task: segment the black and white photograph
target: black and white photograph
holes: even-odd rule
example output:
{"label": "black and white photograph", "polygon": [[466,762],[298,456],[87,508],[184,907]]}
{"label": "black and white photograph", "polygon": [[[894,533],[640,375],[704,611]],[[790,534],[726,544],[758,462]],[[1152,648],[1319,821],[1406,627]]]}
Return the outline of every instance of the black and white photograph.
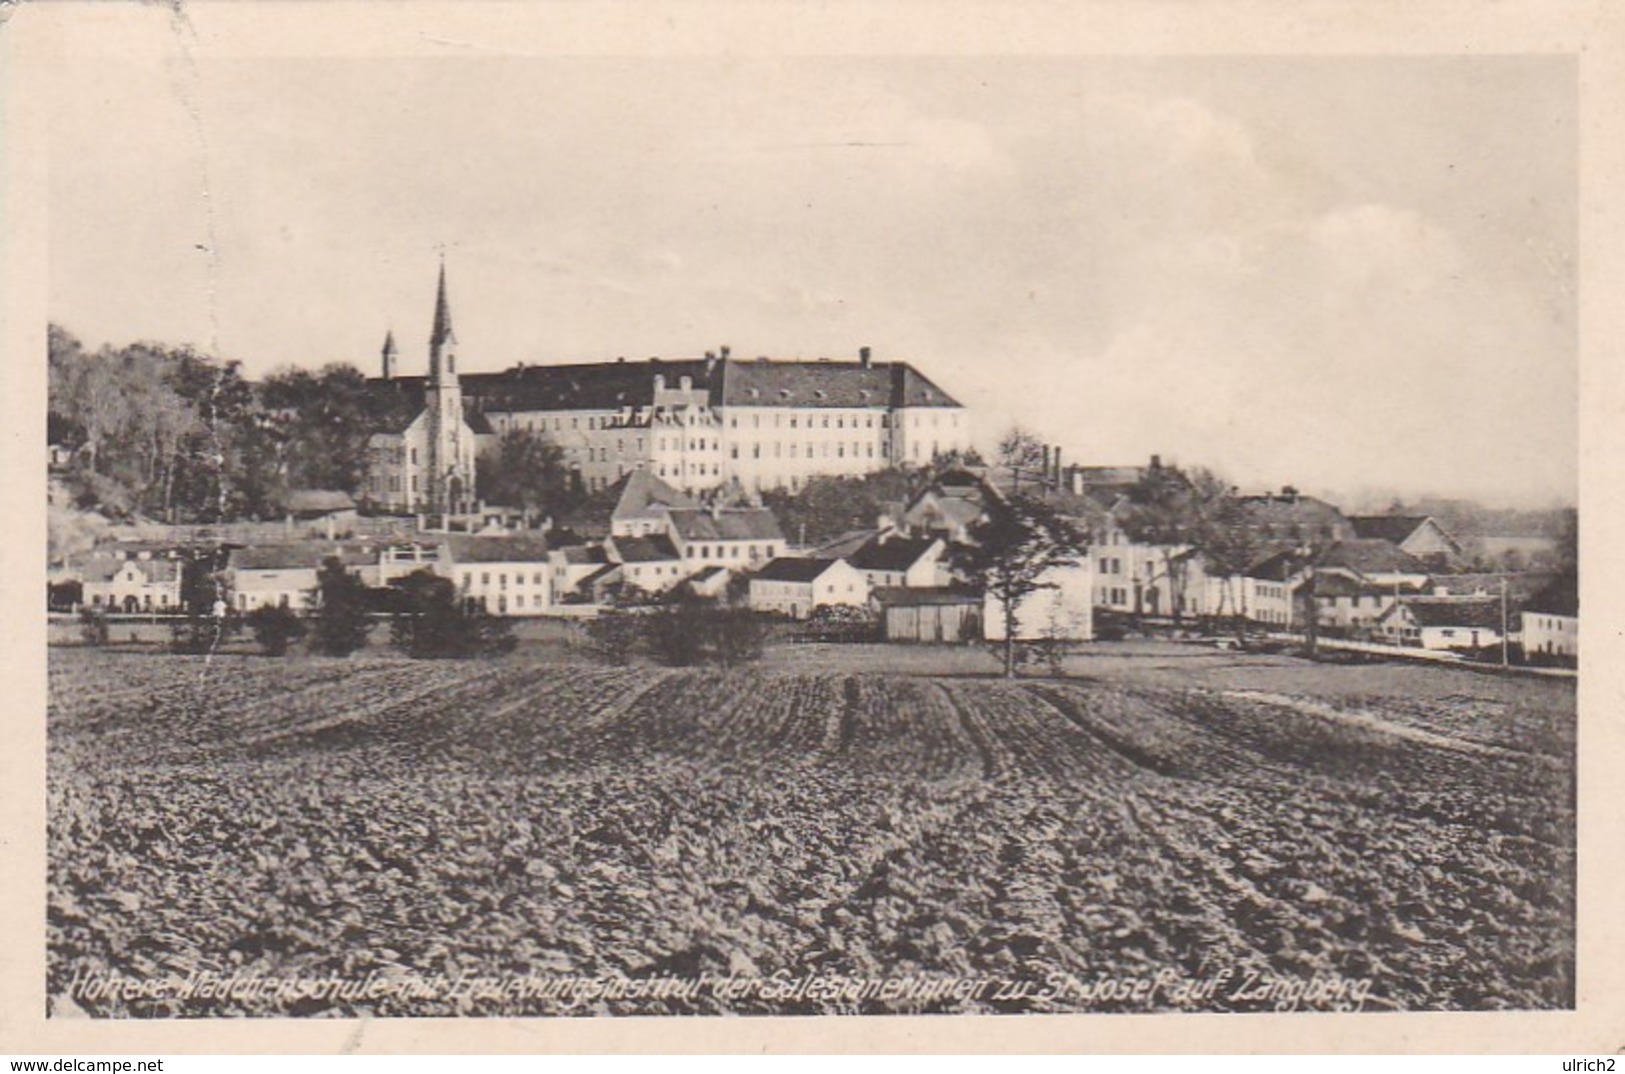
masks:
{"label": "black and white photograph", "polygon": [[1566,51],[1224,53],[882,49],[546,50],[414,24],[413,47],[229,48],[215,8],[145,7],[62,34],[44,83],[45,327],[26,363],[43,369],[45,600],[18,613],[44,622],[42,982],[46,1020],[715,1018],[721,1016],[1345,1015],[1578,1009],[1582,61]]}

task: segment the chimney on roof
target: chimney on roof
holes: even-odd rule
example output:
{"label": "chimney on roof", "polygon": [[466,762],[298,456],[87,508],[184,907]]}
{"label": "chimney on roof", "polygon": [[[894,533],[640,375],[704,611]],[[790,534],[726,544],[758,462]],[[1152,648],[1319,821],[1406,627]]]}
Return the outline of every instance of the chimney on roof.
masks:
{"label": "chimney on roof", "polygon": [[657,392],[663,391],[665,387],[665,379],[663,374],[655,374],[653,380],[654,390]]}
{"label": "chimney on roof", "polygon": [[1150,469],[1154,471],[1160,470],[1162,468],[1162,464],[1160,454],[1153,454],[1150,459]]}
{"label": "chimney on roof", "polygon": [[1042,469],[1040,477],[1040,488],[1048,486],[1049,477],[1052,467],[1052,447],[1045,443],[1042,447]]}
{"label": "chimney on roof", "polygon": [[729,345],[721,345],[719,349],[719,355],[721,359],[725,361],[729,359],[731,353],[731,349]]}
{"label": "chimney on roof", "polygon": [[1287,503],[1292,504],[1296,504],[1299,496],[1299,490],[1294,486],[1290,485],[1282,486],[1281,494]]}
{"label": "chimney on roof", "polygon": [[1053,456],[1052,485],[1056,492],[1060,490],[1062,482],[1062,474],[1061,449],[1056,445]]}
{"label": "chimney on roof", "polygon": [[860,346],[859,353],[860,364],[862,368],[867,369],[872,367],[872,352],[870,346]]}

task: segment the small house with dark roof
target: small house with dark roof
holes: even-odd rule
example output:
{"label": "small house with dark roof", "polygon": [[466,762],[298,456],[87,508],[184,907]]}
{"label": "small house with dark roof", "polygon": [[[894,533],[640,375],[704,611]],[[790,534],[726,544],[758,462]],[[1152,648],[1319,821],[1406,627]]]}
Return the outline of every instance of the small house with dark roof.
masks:
{"label": "small house with dark roof", "polygon": [[1378,620],[1375,630],[1378,636],[1389,643],[1432,650],[1474,650],[1498,644],[1502,641],[1503,607],[1499,599],[1413,596],[1400,598]]}
{"label": "small house with dark roof", "polygon": [[871,539],[848,557],[848,562],[863,574],[872,587],[933,587],[946,585],[949,579],[942,558],[946,548],[945,540],[934,536],[909,538],[883,533]]}
{"label": "small house with dark roof", "polygon": [[749,606],[754,610],[787,616],[794,619],[805,619],[819,606],[840,606],[865,607],[869,598],[869,586],[863,575],[843,559],[824,559],[781,557],[770,562],[749,578]]}
{"label": "small house with dark roof", "polygon": [[621,579],[624,583],[649,592],[663,592],[681,583],[690,573],[683,558],[670,538],[663,533],[649,536],[634,536],[612,537],[606,540],[605,549],[611,562],[621,565]]}
{"label": "small house with dark roof", "polygon": [[706,509],[672,509],[667,513],[670,538],[691,573],[720,563],[734,570],[754,570],[783,554],[785,540],[775,516],[765,508],[714,507]]}

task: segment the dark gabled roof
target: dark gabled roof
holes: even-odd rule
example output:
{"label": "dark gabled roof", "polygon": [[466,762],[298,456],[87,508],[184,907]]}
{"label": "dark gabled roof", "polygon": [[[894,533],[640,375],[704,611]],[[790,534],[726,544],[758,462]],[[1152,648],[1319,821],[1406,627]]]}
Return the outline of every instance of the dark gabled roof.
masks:
{"label": "dark gabled roof", "polygon": [[351,510],[356,506],[354,500],[346,493],[340,490],[301,489],[289,491],[285,498],[285,506],[287,510],[295,512],[318,511],[323,512]]}
{"label": "dark gabled roof", "polygon": [[[377,424],[377,431],[395,434],[403,433],[426,409],[427,377],[421,376],[399,376],[388,379],[372,378],[367,381],[367,405]],[[472,432],[478,435],[492,435],[495,431],[481,410],[476,399],[470,398],[465,390],[463,402],[463,415]]]}
{"label": "dark gabled roof", "polygon": [[598,584],[614,580],[616,575],[621,574],[621,564],[605,564],[580,580],[577,586],[578,589],[589,589]]}
{"label": "dark gabled roof", "polygon": [[702,583],[715,577],[719,574],[726,573],[726,568],[713,565],[702,569],[697,573],[691,576],[688,580],[693,583]]}
{"label": "dark gabled roof", "polygon": [[1576,571],[1567,571],[1560,575],[1523,605],[1524,610],[1542,614],[1578,617],[1578,579]]}
{"label": "dark gabled roof", "polygon": [[540,564],[548,561],[548,545],[544,538],[534,535],[493,535],[489,536],[454,534],[441,538],[456,563],[517,563]]}
{"label": "dark gabled roof", "polygon": [[775,516],[765,508],[726,508],[714,512],[703,509],[671,509],[669,515],[672,526],[685,541],[783,541],[783,535]]}
{"label": "dark gabled roof", "polygon": [[841,560],[813,558],[779,557],[769,562],[752,576],[755,579],[789,582],[812,582]]}
{"label": "dark gabled roof", "polygon": [[234,570],[273,570],[318,569],[330,558],[337,557],[345,566],[354,567],[372,565],[378,563],[378,552],[369,546],[332,545],[320,542],[293,542],[284,544],[246,546],[232,550],[227,564]]}
{"label": "dark gabled roof", "polygon": [[1301,568],[1303,559],[1287,551],[1277,551],[1254,562],[1245,572],[1245,576],[1252,579],[1276,582],[1284,582]]}
{"label": "dark gabled roof", "polygon": [[635,537],[613,537],[615,551],[621,561],[628,563],[655,562],[681,559],[669,537],[662,535]]}
{"label": "dark gabled roof", "polygon": [[577,565],[603,564],[608,562],[607,554],[601,545],[596,544],[568,546],[558,549],[565,563]]}
{"label": "dark gabled roof", "polygon": [[871,528],[865,529],[850,530],[814,549],[813,555],[818,558],[841,558],[850,556],[877,536],[879,531]]}
{"label": "dark gabled roof", "polygon": [[1401,544],[1429,520],[1427,516],[1412,516],[1385,515],[1381,516],[1346,516],[1357,537],[1363,539],[1379,539]]}
{"label": "dark gabled roof", "polygon": [[894,607],[941,605],[981,605],[983,598],[973,593],[951,587],[875,587],[871,593],[872,598],[883,606]]}
{"label": "dark gabled roof", "polygon": [[1420,627],[1457,627],[1483,629],[1499,631],[1502,624],[1500,601],[1492,599],[1432,597],[1401,598],[1400,604]]}
{"label": "dark gabled roof", "polygon": [[[465,395],[487,412],[583,410],[613,411],[653,406],[655,375],[663,376],[667,389],[676,389],[687,376],[694,390],[704,392],[711,406],[776,406],[850,408],[957,407],[961,404],[906,362],[864,364],[851,361],[652,360],[553,365],[521,365],[500,373],[467,373],[459,378]],[[420,411],[424,376],[393,378],[397,391],[413,392]]]}
{"label": "dark gabled roof", "polygon": [[1392,594],[1392,588],[1359,581],[1340,574],[1322,574],[1316,576],[1314,583],[1314,592],[1316,597],[1334,597],[1357,596],[1376,594]]}
{"label": "dark gabled roof", "polygon": [[1429,570],[1426,564],[1413,555],[1405,552],[1391,541],[1379,539],[1338,540],[1327,547],[1317,560],[1317,566],[1345,568],[1363,573],[1380,572],[1399,572],[1426,575]]}
{"label": "dark gabled roof", "polygon": [[913,539],[893,537],[885,540],[876,539],[869,542],[848,558],[852,566],[860,570],[899,572],[908,570],[940,542],[940,538],[923,538]]}

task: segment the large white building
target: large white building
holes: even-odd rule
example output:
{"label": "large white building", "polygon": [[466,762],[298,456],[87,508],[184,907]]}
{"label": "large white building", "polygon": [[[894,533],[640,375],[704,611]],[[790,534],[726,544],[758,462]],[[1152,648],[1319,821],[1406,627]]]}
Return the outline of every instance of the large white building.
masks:
{"label": "large white building", "polygon": [[[876,362],[865,347],[856,361],[736,360],[724,349],[701,360],[614,362],[516,367],[501,373],[454,376],[476,422],[488,422],[492,436],[516,429],[537,432],[559,446],[587,491],[603,490],[628,473],[644,470],[687,493],[701,493],[735,482],[741,489],[797,488],[815,475],[857,475],[896,465],[929,465],[936,456],[970,448],[969,416],[958,402],[906,362]],[[438,399],[433,378],[395,376],[392,357],[385,356],[384,376],[372,382],[376,391],[398,391]],[[373,495],[395,495],[393,487]]]}

